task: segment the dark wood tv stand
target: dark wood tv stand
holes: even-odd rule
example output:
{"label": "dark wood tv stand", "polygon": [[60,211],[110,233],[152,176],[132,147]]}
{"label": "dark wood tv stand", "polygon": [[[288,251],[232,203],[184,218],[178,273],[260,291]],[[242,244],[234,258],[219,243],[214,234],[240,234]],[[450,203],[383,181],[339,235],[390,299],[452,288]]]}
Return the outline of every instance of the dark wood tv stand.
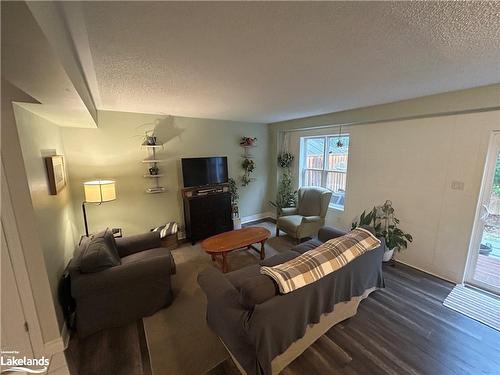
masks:
{"label": "dark wood tv stand", "polygon": [[191,188],[182,188],[186,234],[187,239],[193,244],[208,237],[227,231],[233,230],[232,214],[231,209],[231,195],[229,191],[229,184],[222,184],[218,185]]}

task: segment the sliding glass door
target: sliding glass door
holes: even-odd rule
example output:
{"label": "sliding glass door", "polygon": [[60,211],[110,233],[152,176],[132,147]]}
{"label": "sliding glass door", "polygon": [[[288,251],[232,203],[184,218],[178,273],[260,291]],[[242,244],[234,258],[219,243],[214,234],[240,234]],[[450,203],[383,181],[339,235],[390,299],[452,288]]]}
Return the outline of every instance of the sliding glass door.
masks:
{"label": "sliding glass door", "polygon": [[473,285],[494,293],[500,294],[500,133],[494,133],[491,139],[489,147],[481,189],[478,207],[467,265],[465,279],[466,283]]}

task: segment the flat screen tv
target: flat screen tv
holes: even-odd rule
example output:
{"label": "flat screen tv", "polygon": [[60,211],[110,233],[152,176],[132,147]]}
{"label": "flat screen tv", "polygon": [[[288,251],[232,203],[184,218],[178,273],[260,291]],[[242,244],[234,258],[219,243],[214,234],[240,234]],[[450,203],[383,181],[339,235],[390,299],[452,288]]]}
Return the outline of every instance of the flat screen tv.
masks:
{"label": "flat screen tv", "polygon": [[193,187],[218,184],[228,182],[228,176],[227,157],[204,157],[202,158],[183,158],[181,161],[184,187]]}

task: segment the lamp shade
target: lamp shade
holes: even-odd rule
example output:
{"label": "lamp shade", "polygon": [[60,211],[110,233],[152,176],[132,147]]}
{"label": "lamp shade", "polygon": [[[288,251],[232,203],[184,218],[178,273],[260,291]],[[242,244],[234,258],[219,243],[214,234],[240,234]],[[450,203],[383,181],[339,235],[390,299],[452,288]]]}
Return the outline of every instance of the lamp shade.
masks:
{"label": "lamp shade", "polygon": [[116,199],[115,181],[109,180],[98,180],[94,181],[84,182],[84,187],[85,201],[88,203],[99,203],[111,201]]}

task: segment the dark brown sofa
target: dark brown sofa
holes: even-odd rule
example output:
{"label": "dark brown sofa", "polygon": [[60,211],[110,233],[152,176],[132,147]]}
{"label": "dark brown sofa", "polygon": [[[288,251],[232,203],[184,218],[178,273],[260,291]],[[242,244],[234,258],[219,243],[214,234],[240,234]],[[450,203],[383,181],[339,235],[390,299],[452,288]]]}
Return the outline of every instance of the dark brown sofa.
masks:
{"label": "dark brown sofa", "polygon": [[69,271],[71,279],[71,293],[76,302],[76,327],[79,337],[84,337],[103,329],[121,326],[135,321],[143,317],[151,315],[172,302],[171,276],[175,271],[175,264],[169,250],[161,246],[159,232],[151,232],[143,234],[114,239],[120,264],[106,268],[98,272],[86,273],[82,272],[80,256],[83,244],[76,249],[75,256],[69,266]]}
{"label": "dark brown sofa", "polygon": [[[207,323],[224,344],[240,371],[247,374],[277,374],[335,324],[356,314],[359,303],[373,291],[384,286],[382,270],[382,261],[385,245],[382,238],[381,246],[362,255],[336,271],[311,284],[284,295],[279,294],[278,287],[270,277],[260,274],[260,265],[254,265],[225,274],[213,267],[207,268],[198,275],[198,282],[207,297]],[[264,260],[261,265],[273,266],[290,260],[332,238],[338,237],[346,233],[334,228],[324,227],[319,230],[318,237],[303,243],[287,251]]]}

